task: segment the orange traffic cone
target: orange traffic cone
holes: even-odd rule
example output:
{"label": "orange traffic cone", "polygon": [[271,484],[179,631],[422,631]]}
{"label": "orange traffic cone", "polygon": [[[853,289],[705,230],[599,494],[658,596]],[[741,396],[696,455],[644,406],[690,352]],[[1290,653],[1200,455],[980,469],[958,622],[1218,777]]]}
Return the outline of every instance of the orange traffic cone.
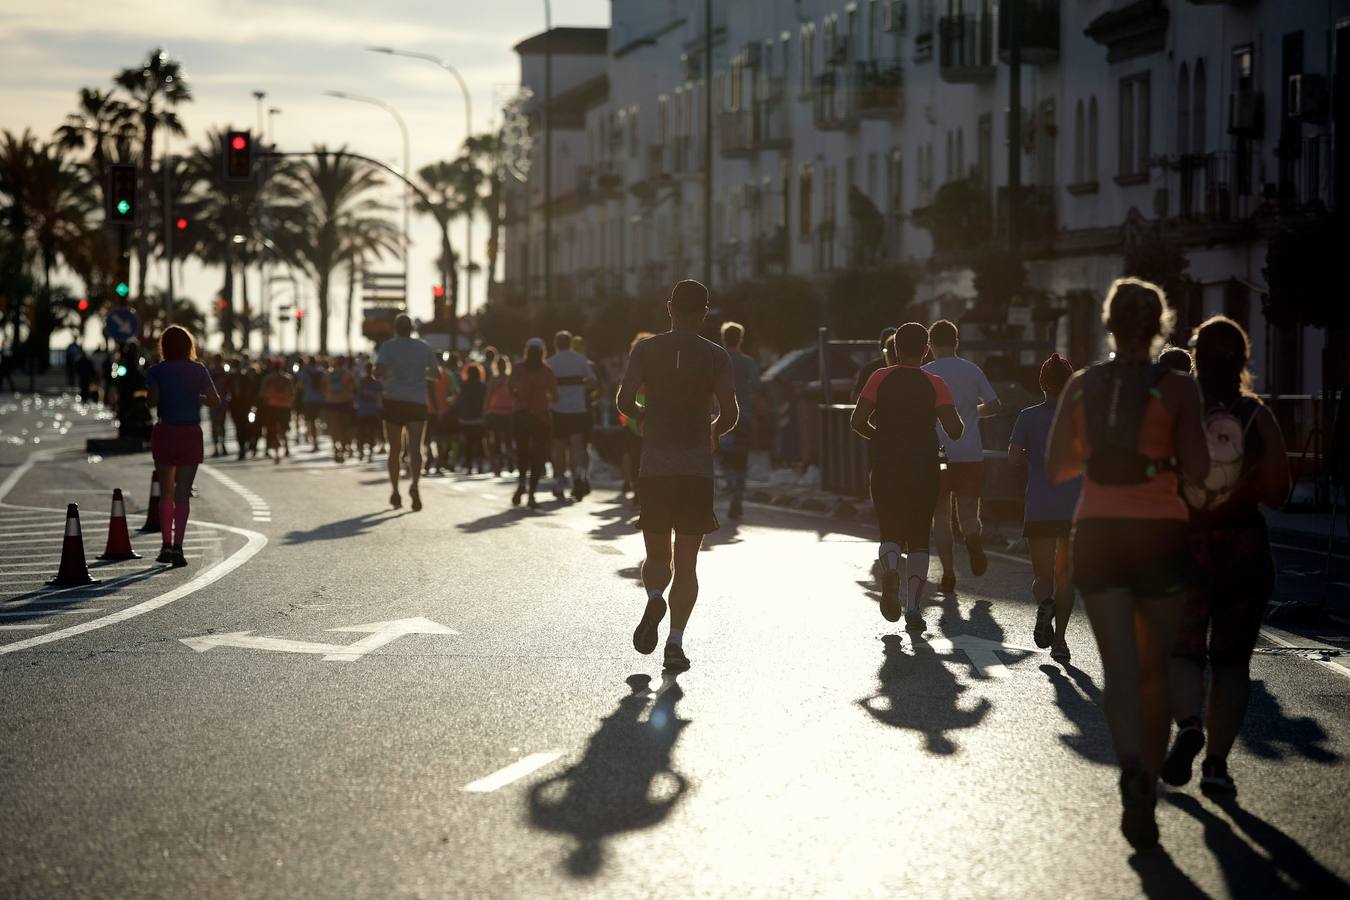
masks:
{"label": "orange traffic cone", "polygon": [[144,525],[138,530],[143,533],[161,531],[160,514],[160,502],[161,492],[156,470],[152,474],[152,482],[147,512],[147,519]]}
{"label": "orange traffic cone", "polygon": [[85,561],[83,543],[77,504],[72,503],[68,505],[65,533],[59,570],[55,578],[47,583],[53,586],[72,586],[90,584],[95,581],[90,577]]}
{"label": "orange traffic cone", "polygon": [[97,559],[104,560],[129,560],[142,558],[132,548],[127,526],[123,496],[120,489],[114,489],[113,494],[111,515],[105,552]]}

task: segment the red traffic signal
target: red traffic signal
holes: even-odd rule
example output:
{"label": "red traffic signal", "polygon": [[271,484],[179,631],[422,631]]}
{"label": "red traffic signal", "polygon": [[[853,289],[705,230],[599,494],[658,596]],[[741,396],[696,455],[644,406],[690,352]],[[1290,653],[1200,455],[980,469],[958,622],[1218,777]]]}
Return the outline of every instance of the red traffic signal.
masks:
{"label": "red traffic signal", "polygon": [[432,290],[434,300],[443,300],[446,294],[444,286],[441,284],[434,284]]}
{"label": "red traffic signal", "polygon": [[295,318],[297,322],[303,319],[304,315],[304,310],[298,308],[295,312]]}
{"label": "red traffic signal", "polygon": [[77,304],[77,310],[82,313],[87,312],[90,308],[90,303],[88,299],[80,299]]}
{"label": "red traffic signal", "polygon": [[224,159],[224,176],[227,181],[246,181],[251,177],[252,149],[251,134],[245,131],[231,131],[226,133],[223,151]]}
{"label": "red traffic signal", "polygon": [[107,221],[112,224],[127,225],[134,224],[137,217],[136,203],[137,199],[137,173],[135,164],[123,163],[115,163],[109,166],[106,200]]}
{"label": "red traffic signal", "polygon": [[177,230],[181,232],[186,230],[189,224],[188,219],[180,216],[176,219],[175,226]]}

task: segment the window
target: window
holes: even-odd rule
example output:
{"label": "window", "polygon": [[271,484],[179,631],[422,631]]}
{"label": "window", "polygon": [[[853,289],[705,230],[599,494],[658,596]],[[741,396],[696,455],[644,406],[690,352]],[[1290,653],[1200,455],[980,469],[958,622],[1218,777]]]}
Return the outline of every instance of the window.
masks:
{"label": "window", "polygon": [[1085,177],[1087,181],[1098,181],[1098,141],[1099,135],[1098,104],[1095,95],[1089,98],[1087,136],[1087,157]]}
{"label": "window", "polygon": [[628,122],[629,128],[629,150],[630,156],[634,156],[638,155],[640,148],[639,113],[638,106],[634,105],[629,108]]}
{"label": "window", "polygon": [[966,173],[965,165],[964,146],[963,129],[957,129],[955,137],[956,156],[955,171],[956,178],[964,178]]}
{"label": "window", "polygon": [[811,236],[813,228],[813,165],[804,163],[799,169],[799,227],[800,233],[803,238]]}
{"label": "window", "polygon": [[874,200],[878,197],[877,191],[878,187],[877,179],[878,171],[878,158],[877,153],[873,152],[868,155],[867,159],[866,190],[868,198]]}
{"label": "window", "polygon": [[1150,154],[1150,80],[1148,72],[1122,79],[1119,86],[1120,92],[1118,141],[1118,178],[1128,183],[1147,182]]}
{"label": "window", "polygon": [[946,149],[944,161],[944,183],[952,180],[953,176],[954,154],[953,133],[949,129],[945,136]]}
{"label": "window", "polygon": [[661,93],[658,97],[658,143],[664,145],[667,141],[670,135],[669,106],[669,96]]}
{"label": "window", "polygon": [[1077,184],[1085,182],[1086,161],[1085,108],[1081,98],[1077,101],[1075,110],[1074,133],[1073,181]]}
{"label": "window", "polygon": [[800,34],[800,86],[802,93],[807,94],[812,90],[814,75],[814,47],[815,27],[813,23],[802,26]]}
{"label": "window", "polygon": [[1207,138],[1206,107],[1207,103],[1206,88],[1206,72],[1204,60],[1200,59],[1196,63],[1193,78],[1192,127],[1193,131],[1190,146],[1191,152],[1198,155],[1204,155],[1207,151]]}
{"label": "window", "polygon": [[878,60],[881,55],[881,35],[882,31],[881,14],[881,0],[869,0],[867,18],[868,56],[869,60]]}
{"label": "window", "polygon": [[888,198],[889,210],[894,217],[898,218],[903,210],[903,174],[902,153],[898,148],[891,151],[888,168]]}
{"label": "window", "polygon": [[832,225],[836,222],[837,190],[837,167],[831,166],[824,169],[822,224]]}
{"label": "window", "polygon": [[1183,157],[1189,154],[1191,92],[1188,66],[1184,61],[1180,67],[1177,80],[1177,127],[1176,131],[1178,155]]}

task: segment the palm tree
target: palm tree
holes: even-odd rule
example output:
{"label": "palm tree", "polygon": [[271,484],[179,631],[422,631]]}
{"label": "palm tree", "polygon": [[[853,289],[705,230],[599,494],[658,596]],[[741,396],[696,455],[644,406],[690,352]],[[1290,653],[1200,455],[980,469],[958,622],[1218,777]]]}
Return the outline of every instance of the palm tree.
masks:
{"label": "palm tree", "polygon": [[341,255],[348,273],[348,286],[346,306],[346,338],[349,349],[353,346],[356,286],[361,276],[372,262],[383,257],[386,251],[397,252],[397,246],[389,243],[387,234],[381,227],[373,227],[384,223],[382,219],[366,219],[347,235]]}
{"label": "palm tree", "polygon": [[504,143],[500,133],[489,133],[469,137],[464,144],[465,155],[482,172],[481,183],[486,185],[486,191],[478,190],[477,205],[488,216],[489,228],[487,275],[486,283],[490,286],[495,277],[502,220],[503,185],[505,172],[504,155]]}
{"label": "palm tree", "polygon": [[[156,133],[161,127],[174,135],[182,136],[186,133],[174,108],[193,99],[191,89],[183,75],[181,63],[168,57],[163,48],[156,48],[149,53],[145,61],[139,66],[122,70],[113,81],[129,95],[131,108],[140,125],[140,171],[143,197],[154,190],[151,177]],[[137,298],[144,296],[146,271],[149,249],[145,229],[140,229],[137,248],[138,264]]]}
{"label": "palm tree", "polygon": [[57,128],[54,137],[59,146],[67,150],[89,151],[90,168],[95,182],[101,186],[106,186],[108,163],[131,158],[136,134],[136,125],[132,109],[112,93],[95,88],[85,87],[80,90],[76,110],[66,116],[65,123]]}
{"label": "palm tree", "polygon": [[[462,156],[456,159],[428,164],[417,172],[424,191],[431,199],[430,205],[419,198],[417,205],[418,211],[447,222],[464,215],[469,215],[477,206],[478,191],[484,176],[469,156]],[[450,283],[446,286],[450,295],[458,301],[458,268],[453,251],[448,244],[442,247],[437,263],[439,272],[448,272]]]}
{"label": "palm tree", "polygon": [[316,144],[313,156],[278,174],[277,183],[281,198],[270,214],[276,243],[287,261],[306,272],[315,284],[319,318],[319,351],[328,352],[329,291],[334,271],[353,257],[353,246],[365,243],[392,250],[399,246],[400,233],[384,215],[393,208],[371,196],[383,185],[382,177],[365,163],[337,150]]}

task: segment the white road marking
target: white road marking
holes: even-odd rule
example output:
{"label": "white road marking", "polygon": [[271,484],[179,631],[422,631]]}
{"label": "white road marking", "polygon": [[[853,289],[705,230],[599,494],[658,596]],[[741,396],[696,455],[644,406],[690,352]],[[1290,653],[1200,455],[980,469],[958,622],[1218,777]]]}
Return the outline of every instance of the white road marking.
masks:
{"label": "white road marking", "polygon": [[[1312,643],[1320,643],[1280,630],[1265,626],[1261,630],[1261,634],[1273,643],[1286,648],[1305,647]],[[1350,678],[1350,668],[1334,661],[1326,660],[1310,660],[1308,660],[1343,676]],[[1338,648],[1323,645],[1329,650],[1337,650]],[[1300,643],[1292,642],[1289,638],[1296,638]]]}
{"label": "white road marking", "polygon": [[27,623],[21,624],[12,624],[8,625],[0,624],[0,632],[7,631],[29,631],[42,630],[51,627],[49,624]]}
{"label": "white road marking", "polygon": [[962,652],[969,658],[972,666],[982,677],[993,678],[1003,678],[1008,676],[1008,670],[995,651],[1002,650],[1036,653],[1042,653],[1046,651],[997,642],[969,635],[957,635],[950,638],[929,638],[924,641],[936,651],[943,653]]}
{"label": "white road marking", "polygon": [[218,647],[231,647],[279,652],[323,655],[324,661],[352,662],[408,634],[432,634],[455,635],[459,632],[422,617],[379,622],[329,629],[330,632],[363,633],[367,636],[350,645],[332,644],[253,636],[251,631],[211,634],[190,638],[184,638],[179,640],[199,653]]}
{"label": "white road marking", "polygon": [[492,792],[523,778],[551,763],[563,755],[562,751],[550,751],[531,754],[497,771],[464,786],[463,791],[473,793],[485,793]]}
{"label": "white road marking", "polygon": [[0,618],[13,618],[41,616],[90,614],[103,611],[99,608],[81,608],[77,609],[67,609],[53,610],[35,609],[31,611],[10,611],[6,612],[0,611]]}

